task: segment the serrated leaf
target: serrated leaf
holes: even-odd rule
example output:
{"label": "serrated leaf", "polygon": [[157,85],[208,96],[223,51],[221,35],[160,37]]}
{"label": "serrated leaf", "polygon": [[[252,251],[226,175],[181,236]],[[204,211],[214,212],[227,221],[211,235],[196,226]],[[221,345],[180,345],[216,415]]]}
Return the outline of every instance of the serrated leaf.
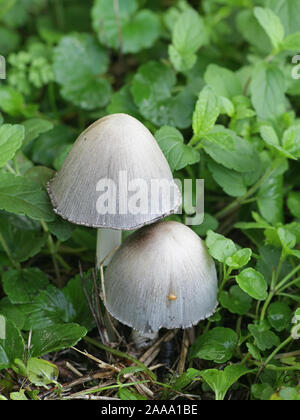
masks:
{"label": "serrated leaf", "polygon": [[179,170],[187,166],[195,163],[200,161],[200,153],[184,143],[184,139],[181,133],[176,128],[168,126],[162,126],[159,130],[155,132],[155,137],[160,147],[167,159],[170,166],[171,170]]}
{"label": "serrated leaf", "polygon": [[260,212],[265,219],[270,223],[275,224],[283,221],[283,176],[279,175],[275,176],[271,175],[264,183],[259,190],[257,197],[257,202]]}
{"label": "serrated leaf", "polygon": [[56,81],[62,86],[61,91],[62,96],[76,105],[84,109],[90,110],[104,106],[108,103],[111,91],[110,84],[105,78],[101,77],[106,71],[109,63],[109,59],[106,51],[96,43],[93,37],[87,34],[76,34],[63,37],[54,51],[54,60],[53,67]]}
{"label": "serrated leaf", "polygon": [[23,125],[25,129],[25,138],[23,144],[24,147],[32,141],[38,138],[39,135],[45,132],[50,131],[53,127],[53,123],[44,119],[38,118],[31,118],[33,119],[26,120],[23,124]]}
{"label": "serrated leaf", "polygon": [[290,34],[299,31],[299,25],[300,5],[297,0],[267,0],[266,6],[273,10],[280,19],[284,26],[286,34]]}
{"label": "serrated leaf", "polygon": [[227,129],[222,126],[216,126],[212,131],[204,136],[201,142],[206,153],[214,160],[229,169],[244,173],[248,172],[259,171],[261,168],[260,158],[256,150],[252,144],[246,140],[238,136],[234,131]]}
{"label": "serrated leaf", "polygon": [[34,296],[38,295],[41,291],[49,285],[49,281],[46,275],[42,271],[37,268],[28,268],[20,271],[14,270],[7,271],[2,278],[2,282],[4,290],[6,294],[9,298],[12,303],[17,304],[22,304],[31,303]]}
{"label": "serrated leaf", "polygon": [[31,357],[39,357],[50,352],[56,351],[76,345],[79,340],[86,335],[86,328],[82,327],[77,324],[72,323],[70,324],[62,324],[64,325],[57,324],[53,325],[40,329],[35,330],[32,334],[31,349]]}
{"label": "serrated leaf", "polygon": [[211,131],[215,124],[218,117],[220,113],[220,102],[218,97],[210,87],[206,86],[200,93],[197,101],[193,115],[193,120],[192,124],[194,135],[199,138],[203,135]]}
{"label": "serrated leaf", "polygon": [[146,9],[138,10],[138,2],[135,0],[123,0],[117,4],[117,10],[115,3],[111,1],[101,0],[95,0],[92,12],[92,23],[93,27],[96,32],[101,43],[115,49],[119,49],[124,53],[136,53],[142,49],[151,47],[158,38],[160,31],[160,25],[157,15],[151,11]]}
{"label": "serrated leaf", "polygon": [[283,73],[279,67],[273,64],[267,64],[263,63],[263,64],[258,65],[254,72],[251,84],[251,97],[254,108],[259,118],[264,119],[271,119],[282,114],[285,109],[285,92],[286,88],[285,77]]}
{"label": "serrated leaf", "polygon": [[181,128],[185,128],[189,126],[195,102],[195,98],[193,93],[186,89],[175,95],[172,94],[172,89],[176,82],[175,72],[165,64],[157,62],[151,61],[139,67],[139,68],[133,79],[131,90],[135,102],[139,109],[139,111],[145,118],[150,120],[154,124],[158,126],[169,125]]}
{"label": "serrated leaf", "polygon": [[0,339],[0,370],[6,368],[11,367],[11,366],[16,358],[20,358],[23,359],[25,348],[24,342],[22,336],[20,332],[13,322],[7,319],[6,318],[5,327],[5,339]]}
{"label": "serrated leaf", "polygon": [[214,179],[221,187],[224,191],[227,194],[234,197],[241,197],[246,194],[247,190],[247,186],[246,186],[241,174],[231,169],[228,169],[223,166],[212,161],[208,163],[208,168]]}
{"label": "serrated leaf", "polygon": [[21,147],[24,136],[24,128],[20,125],[4,124],[0,126],[0,167],[4,166],[8,161],[12,159],[17,151]]}
{"label": "serrated leaf", "polygon": [[176,70],[181,71],[189,70],[196,62],[196,57],[195,53],[204,43],[206,39],[205,27],[201,18],[197,12],[192,9],[188,9],[178,16],[172,32],[172,45],[169,46],[169,52],[170,58]]}
{"label": "serrated leaf", "polygon": [[50,221],[54,220],[54,214],[47,193],[36,183],[24,177],[18,176],[12,174],[0,173],[0,209],[13,213],[26,215],[34,219],[42,219],[46,221]]}
{"label": "serrated leaf", "polygon": [[300,193],[295,191],[291,191],[288,196],[287,204],[289,209],[294,217],[300,218]]}
{"label": "serrated leaf", "polygon": [[52,325],[66,323],[74,321],[75,315],[75,311],[73,305],[66,297],[62,291],[51,285],[45,289],[40,291],[40,293],[31,300],[31,302],[24,310],[28,315],[24,329],[33,329],[33,330],[45,328]]}
{"label": "serrated leaf", "polygon": [[189,359],[198,358],[206,360],[211,360],[217,363],[224,363],[231,359],[236,347],[238,339],[237,335],[232,329],[220,327],[216,327],[198,337],[195,342],[191,346],[189,355]]}
{"label": "serrated leaf", "polygon": [[258,325],[252,324],[248,325],[248,328],[255,340],[255,342],[258,348],[262,351],[264,351],[273,347],[279,345],[280,341],[279,337],[276,334],[269,330],[269,326],[264,321],[263,323],[257,324]]}
{"label": "serrated leaf", "polygon": [[214,64],[210,64],[207,68],[204,77],[205,82],[214,90],[217,95],[225,97],[229,99],[235,96],[242,95],[243,91],[241,83],[239,79],[235,73],[230,70],[220,66]]}
{"label": "serrated leaf", "polygon": [[278,17],[271,9],[259,7],[254,7],[254,14],[257,19],[261,25],[268,35],[274,47],[278,48],[281,42],[283,41],[285,32],[282,23]]}

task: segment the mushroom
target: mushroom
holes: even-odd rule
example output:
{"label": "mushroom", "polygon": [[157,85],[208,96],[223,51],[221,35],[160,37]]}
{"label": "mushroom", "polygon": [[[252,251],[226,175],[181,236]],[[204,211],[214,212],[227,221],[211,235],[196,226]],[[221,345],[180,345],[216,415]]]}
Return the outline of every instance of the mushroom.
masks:
{"label": "mushroom", "polygon": [[[73,223],[98,229],[97,242],[97,264],[100,264],[109,253],[121,243],[122,230],[133,230],[158,220],[175,212],[181,204],[181,194],[173,179],[168,163],[151,132],[138,120],[126,114],[112,114],[98,120],[86,129],[77,139],[62,166],[53,179],[48,183],[47,187],[55,212],[63,218]],[[167,203],[160,191],[153,197],[153,182],[157,188],[155,181],[167,182],[171,199]],[[139,192],[140,185],[145,189]],[[135,202],[140,203],[140,211],[138,206]],[[128,206],[133,203],[133,209]]]}
{"label": "mushroom", "polygon": [[163,221],[142,228],[130,235],[116,252],[107,267],[104,280],[105,288],[105,298],[104,303],[108,311],[113,317],[143,334],[155,332],[164,327],[168,329],[181,328],[187,328],[212,315],[217,307],[217,276],[214,261],[208,253],[205,244],[194,231],[182,224],[174,221]]}

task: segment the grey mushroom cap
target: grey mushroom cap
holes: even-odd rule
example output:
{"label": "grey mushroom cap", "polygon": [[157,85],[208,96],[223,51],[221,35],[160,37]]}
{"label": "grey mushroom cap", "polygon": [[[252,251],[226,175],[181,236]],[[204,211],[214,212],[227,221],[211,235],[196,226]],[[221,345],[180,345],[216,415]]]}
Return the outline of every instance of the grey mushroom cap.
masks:
{"label": "grey mushroom cap", "polygon": [[147,333],[157,331],[161,328],[187,328],[212,315],[217,307],[217,276],[214,261],[208,253],[205,244],[194,231],[180,223],[172,221],[164,221],[141,228],[130,236],[117,251],[108,266],[105,273],[105,305],[110,314],[119,321],[139,331]]}
{"label": "grey mushroom cap", "polygon": [[[151,132],[138,120],[126,114],[113,114],[98,120],[90,126],[78,137],[60,169],[52,180],[48,183],[47,188],[55,212],[65,219],[77,224],[98,228],[108,228],[126,230],[132,230],[153,222],[175,212],[181,204],[181,194],[174,180],[168,163]],[[136,191],[128,191],[128,185],[135,180],[143,180],[148,196],[148,206],[145,211],[136,212],[124,211],[123,198],[128,194],[128,200]],[[117,186],[116,195],[116,207],[114,211],[100,212],[97,207],[97,201],[100,195],[99,180],[110,180]],[[168,181],[170,190],[171,199],[166,203],[161,193],[156,195],[158,201],[153,200],[152,180]]]}

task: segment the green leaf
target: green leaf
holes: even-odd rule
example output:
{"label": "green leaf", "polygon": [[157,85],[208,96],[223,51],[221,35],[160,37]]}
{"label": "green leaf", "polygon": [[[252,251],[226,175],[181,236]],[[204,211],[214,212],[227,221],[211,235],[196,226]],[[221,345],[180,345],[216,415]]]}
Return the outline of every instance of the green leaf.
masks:
{"label": "green leaf", "polygon": [[299,387],[295,388],[289,387],[285,387],[287,388],[282,389],[279,394],[282,400],[287,401],[300,401],[300,398]]}
{"label": "green leaf", "polygon": [[204,136],[201,144],[208,155],[215,161],[229,169],[244,173],[248,172],[259,171],[261,170],[261,165],[260,158],[253,144],[238,136],[234,131],[227,129],[222,126],[216,126],[212,131]]}
{"label": "green leaf", "polygon": [[206,360],[211,360],[217,363],[224,363],[231,359],[235,350],[237,344],[238,338],[236,333],[232,329],[220,327],[216,327],[197,338],[190,348],[189,359],[198,358]]}
{"label": "green leaf", "polygon": [[[95,322],[86,298],[82,285],[82,280],[80,275],[77,275],[68,282],[67,286],[63,289],[63,293],[67,300],[67,301],[71,303],[76,315],[72,318],[72,322],[75,322],[81,325],[90,330],[95,326]],[[92,298],[94,288],[92,272],[84,273],[86,281],[86,289],[90,297]]]}
{"label": "green leaf", "polygon": [[133,392],[128,389],[129,388],[121,387],[118,392],[118,395],[121,400],[147,400],[147,398],[143,395],[138,394],[137,392]]}
{"label": "green leaf", "polygon": [[33,119],[26,120],[23,124],[23,125],[25,129],[25,138],[23,143],[23,147],[24,146],[28,144],[32,141],[38,138],[40,134],[52,130],[53,126],[53,123],[44,119],[38,118],[31,118]]}
{"label": "green leaf", "polygon": [[214,90],[217,95],[225,97],[230,99],[235,96],[242,95],[243,91],[241,83],[239,79],[235,73],[228,69],[219,66],[214,64],[210,64],[207,68],[204,77],[205,82]]}
{"label": "green leaf", "polygon": [[13,322],[7,319],[6,318],[5,327],[5,339],[0,339],[0,370],[6,368],[11,367],[15,359],[18,358],[23,359],[25,350],[24,342],[22,336],[20,332]]}
{"label": "green leaf", "polygon": [[264,119],[271,119],[280,115],[285,111],[285,101],[286,103],[285,92],[286,88],[285,77],[283,73],[279,67],[273,64],[266,64],[264,63],[257,66],[254,72],[251,84],[251,97],[254,108],[259,118]]}
{"label": "green leaf", "polygon": [[269,222],[275,224],[283,221],[283,175],[271,175],[264,183],[259,190],[257,196],[257,202],[260,212],[265,219]]}
{"label": "green leaf", "polygon": [[11,116],[16,117],[22,115],[24,106],[24,99],[22,95],[16,90],[11,87],[7,86],[0,86],[0,107],[3,111]]}
{"label": "green leaf", "polygon": [[222,235],[209,230],[207,234],[206,243],[209,250],[210,255],[214,258],[220,262],[225,262],[227,258],[232,256],[237,250],[236,246],[232,240],[226,238]]}
{"label": "green leaf", "polygon": [[31,357],[39,357],[50,352],[56,351],[76,345],[79,340],[86,335],[86,328],[82,327],[77,324],[72,323],[70,324],[62,324],[64,325],[57,324],[33,331],[31,345]]}
{"label": "green leaf", "polygon": [[267,8],[255,7],[254,10],[254,14],[257,19],[268,35],[274,47],[274,48],[278,48],[281,42],[283,41],[285,32],[282,24],[280,20],[276,14],[271,10]]}
{"label": "green leaf", "polygon": [[47,167],[52,167],[54,162],[54,161],[61,152],[65,151],[66,146],[69,146],[76,139],[78,132],[73,129],[69,126],[65,125],[56,125],[52,130],[41,134],[39,137],[39,141],[34,142],[32,149],[32,160],[36,163],[41,164]]}
{"label": "green leaf", "polygon": [[54,214],[47,193],[36,183],[26,178],[12,174],[0,173],[0,208],[9,212],[26,215],[34,219],[42,219],[46,221],[50,221],[54,220]]}
{"label": "green leaf", "polygon": [[104,0],[95,0],[92,12],[92,21],[93,27],[97,34],[101,43],[106,45],[115,49],[119,49],[124,53],[135,53],[145,48],[151,47],[157,39],[160,33],[160,24],[157,15],[148,9],[138,10],[138,5],[136,0],[125,0],[118,2],[117,11],[114,2],[108,2]]}
{"label": "green leaf", "polygon": [[288,305],[286,303],[280,302],[274,302],[269,305],[268,312],[268,320],[271,325],[275,330],[280,332],[284,330],[288,327],[291,322],[292,316],[292,312]]}
{"label": "green leaf", "polygon": [[177,391],[181,391],[191,383],[198,377],[201,376],[198,374],[200,374],[199,370],[193,368],[189,368],[179,376],[176,380],[174,384],[172,384],[172,389],[176,390]]}
{"label": "green leaf", "polygon": [[284,132],[284,133],[282,141],[283,146],[286,151],[290,153],[297,158],[300,158],[300,138],[299,127],[298,125],[294,125],[290,127]]}
{"label": "green leaf", "polygon": [[176,128],[168,126],[162,126],[159,130],[155,132],[155,137],[160,147],[167,159],[169,164],[172,171],[181,169],[187,166],[195,163],[200,161],[200,153],[184,143],[184,139],[181,133]]}
{"label": "green leaf", "polygon": [[268,285],[262,274],[252,268],[245,268],[240,274],[236,276],[236,280],[241,289],[247,293],[251,297],[258,300],[265,300],[267,297],[267,291]]}
{"label": "green leaf", "polygon": [[256,398],[258,400],[270,400],[271,396],[273,393],[274,392],[272,387],[270,384],[266,383],[261,383],[263,384],[253,384],[251,387],[251,391],[255,399]]}
{"label": "green leaf", "polygon": [[255,342],[258,348],[262,351],[264,351],[280,344],[280,340],[278,336],[274,333],[271,331],[269,331],[269,327],[267,323],[263,322],[257,325],[253,324],[247,325],[250,332],[253,336],[255,340]]}
{"label": "green leaf", "polygon": [[242,35],[246,41],[247,41],[253,46],[254,46],[257,51],[265,56],[271,51],[272,47],[270,40],[266,33],[257,20],[254,15],[252,10],[243,10],[238,13],[236,21],[238,30]]}
{"label": "green leaf", "polygon": [[208,163],[208,168],[213,177],[217,184],[221,186],[225,193],[231,196],[236,197],[241,197],[247,193],[247,187],[240,173],[236,172],[231,169],[228,169],[221,165],[212,161]]}
{"label": "green leaf", "polygon": [[297,218],[300,218],[300,194],[299,192],[291,191],[288,196],[287,203],[289,209],[293,216]]}
{"label": "green leaf", "polygon": [[251,258],[252,252],[253,251],[249,248],[245,248],[237,251],[232,255],[226,258],[225,264],[234,269],[238,269],[246,265],[247,265]]}
{"label": "green leaf", "polygon": [[214,392],[217,400],[224,400],[226,394],[230,387],[236,382],[244,375],[253,371],[248,369],[243,365],[237,364],[233,365],[226,366],[223,371],[215,369],[210,369],[200,372],[200,374],[204,380],[210,387]]}
{"label": "green leaf", "polygon": [[272,126],[266,125],[264,125],[260,127],[260,133],[262,137],[262,138],[266,143],[268,145],[273,149],[274,149],[279,152],[279,154],[283,155],[285,157],[296,160],[296,157],[295,157],[290,153],[280,146],[280,142],[276,133]]}
{"label": "green leaf", "polygon": [[11,392],[10,395],[10,399],[13,400],[28,400],[28,399],[25,394],[25,390],[23,390],[25,389],[21,390],[17,392]]}
{"label": "green leaf", "polygon": [[16,304],[20,304],[31,303],[34,296],[38,295],[40,291],[47,287],[49,283],[47,276],[41,271],[37,268],[28,268],[20,271],[14,270],[7,271],[2,278],[2,282],[4,290],[7,295],[12,303]]}
{"label": "green leaf", "polygon": [[172,34],[172,44],[169,48],[169,52],[170,58],[176,70],[181,71],[189,70],[196,63],[196,51],[206,42],[206,36],[204,23],[198,13],[192,9],[186,9],[177,19]]}
{"label": "green leaf", "polygon": [[176,82],[176,78],[172,69],[165,64],[158,62],[150,61],[139,68],[133,79],[131,91],[135,102],[139,109],[139,112],[147,119],[157,126],[168,125],[174,126],[180,128],[184,128],[189,127],[195,101],[194,94],[187,89],[185,89],[176,95],[172,95],[172,89]]}
{"label": "green leaf", "polygon": [[17,150],[21,147],[24,136],[24,128],[20,125],[4,124],[0,126],[0,167],[4,166],[7,162],[13,158]]}
{"label": "green leaf", "polygon": [[266,6],[273,10],[280,19],[284,26],[286,34],[290,34],[299,31],[299,27],[300,5],[297,0],[267,0]]}
{"label": "green leaf", "polygon": [[26,323],[24,329],[28,330],[31,329],[36,330],[46,328],[49,326],[64,323],[73,322],[75,317],[75,311],[71,302],[66,297],[62,291],[51,285],[44,290],[41,290],[38,296],[32,299],[31,303],[24,308],[24,311],[27,315]]}
{"label": "green leaf", "polygon": [[284,39],[281,45],[281,50],[286,51],[299,51],[300,47],[300,32],[299,32],[288,35],[285,39]]}
{"label": "green leaf", "polygon": [[53,67],[56,81],[62,86],[61,91],[62,96],[74,104],[84,109],[90,110],[102,107],[108,103],[111,91],[110,83],[102,76],[106,71],[109,63],[109,59],[106,51],[98,45],[92,36],[85,34],[75,34],[63,37],[54,51],[54,60]]}
{"label": "green leaf", "polygon": [[[0,314],[2,314],[2,318],[4,317],[3,316],[10,320],[15,324],[18,329],[22,330],[24,325],[25,320],[22,312],[19,308],[18,305],[11,303],[8,297],[5,297],[0,300]],[[0,321],[0,338],[1,336],[1,319]]]}
{"label": "green leaf", "polygon": [[46,360],[36,358],[32,357],[34,358],[30,358],[27,364],[26,369],[27,376],[30,382],[35,385],[40,387],[42,386],[47,388],[47,385],[53,383],[57,383],[59,372],[57,366],[53,364]]}
{"label": "green leaf", "polygon": [[229,292],[222,291],[220,294],[219,299],[222,306],[227,309],[234,314],[244,315],[248,313],[252,305],[252,301],[251,297],[240,289],[240,286],[235,285],[230,288]]}
{"label": "green leaf", "polygon": [[131,94],[129,85],[125,85],[118,91],[113,93],[111,97],[109,105],[107,107],[107,111],[109,114],[118,113],[126,113],[134,117],[139,118],[139,112],[137,107],[134,102]]}
{"label": "green leaf", "polygon": [[220,113],[220,104],[219,99],[214,92],[210,87],[206,86],[200,93],[197,101],[193,115],[193,120],[192,124],[194,135],[199,138],[203,135],[210,132],[214,126],[217,119]]}
{"label": "green leaf", "polygon": [[[1,234],[6,246],[5,245],[6,251],[8,250],[13,259],[17,262],[22,262],[27,260],[37,254],[42,248],[44,246],[47,239],[47,235],[39,230],[31,230],[26,227],[28,226],[18,226],[14,224],[19,222],[18,216],[11,214],[0,214],[0,228]],[[1,250],[1,244],[0,247]]]}

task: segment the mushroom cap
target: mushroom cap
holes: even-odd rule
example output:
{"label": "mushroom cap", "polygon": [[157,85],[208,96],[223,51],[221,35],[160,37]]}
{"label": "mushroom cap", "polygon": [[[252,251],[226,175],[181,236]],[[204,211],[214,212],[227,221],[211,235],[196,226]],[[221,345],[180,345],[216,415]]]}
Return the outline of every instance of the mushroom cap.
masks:
{"label": "mushroom cap", "polygon": [[214,262],[208,252],[205,244],[194,231],[180,223],[172,221],[164,221],[144,227],[133,233],[115,253],[105,272],[105,306],[112,316],[121,322],[139,331],[147,333],[157,331],[161,328],[187,328],[212,315],[217,307],[217,276]]}
{"label": "mushroom cap", "polygon": [[[52,180],[48,183],[47,187],[55,212],[71,222],[91,227],[131,230],[153,222],[175,212],[181,204],[181,194],[174,180],[168,163],[151,132],[138,120],[126,114],[113,114],[98,120],[90,126],[78,137],[60,169]],[[128,206],[124,212],[124,197],[128,196],[128,200],[137,190],[132,189],[128,192],[130,184],[135,180],[141,180],[146,187],[148,204],[146,211],[128,211]],[[117,207],[113,211],[101,212],[97,209],[97,201],[101,193],[105,193],[109,187],[98,187],[99,180],[111,180],[117,186],[115,203]],[[166,204],[163,194],[156,195],[157,199],[153,199],[151,192],[152,180],[166,180],[169,184],[171,199]]]}

